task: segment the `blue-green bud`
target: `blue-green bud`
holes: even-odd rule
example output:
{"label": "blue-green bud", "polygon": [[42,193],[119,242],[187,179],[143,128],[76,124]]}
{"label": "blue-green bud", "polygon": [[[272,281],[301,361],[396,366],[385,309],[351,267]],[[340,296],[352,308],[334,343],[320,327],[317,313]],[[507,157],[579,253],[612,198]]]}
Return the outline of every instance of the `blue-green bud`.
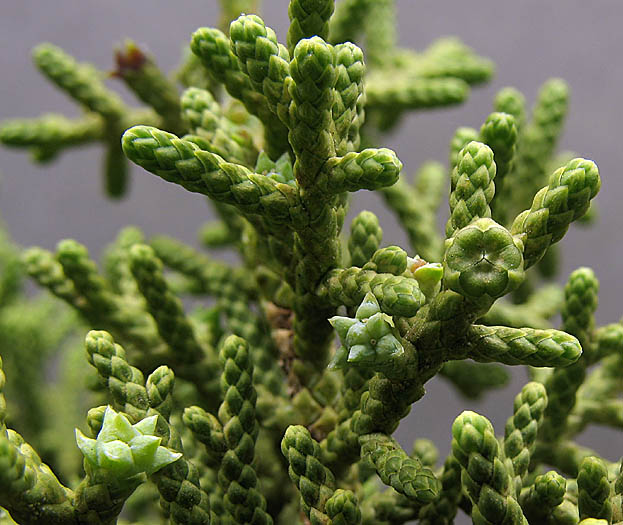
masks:
{"label": "blue-green bud", "polygon": [[404,353],[404,349],[397,336],[396,330],[391,316],[381,312],[378,302],[373,294],[369,292],[364,298],[355,315],[355,319],[341,316],[334,316],[328,320],[336,330],[342,344],[329,366],[334,369],[343,368],[348,362],[365,367],[372,367],[386,364],[393,358]]}
{"label": "blue-green bud", "polygon": [[80,430],[76,428],[76,441],[85,458],[85,469],[89,475],[127,479],[144,473],[149,475],[180,458],[182,454],[160,445],[162,439],[154,434],[158,416],[154,415],[146,418],[133,425],[129,421],[123,414],[117,412],[109,406],[105,412],[102,427],[96,439],[87,438]]}

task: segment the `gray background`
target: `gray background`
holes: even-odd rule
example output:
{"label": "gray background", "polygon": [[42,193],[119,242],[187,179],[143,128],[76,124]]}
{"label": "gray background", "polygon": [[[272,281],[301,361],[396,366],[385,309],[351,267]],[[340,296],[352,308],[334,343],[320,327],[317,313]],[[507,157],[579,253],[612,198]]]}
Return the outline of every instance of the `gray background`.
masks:
{"label": "gray background", "polygon": [[[622,37],[623,3],[617,0],[564,0],[470,1],[398,0],[400,45],[421,50],[439,35],[455,35],[498,65],[495,77],[487,86],[474,89],[468,102],[460,107],[415,114],[406,119],[401,128],[383,144],[396,150],[410,175],[424,159],[446,160],[449,140],[457,125],[479,126],[490,111],[495,92],[508,84],[520,89],[532,104],[541,83],[551,76],[563,77],[571,87],[571,108],[561,146],[597,161],[604,182],[598,200],[601,220],[593,229],[572,228],[562,244],[565,258],[561,280],[579,265],[592,265],[602,283],[598,323],[614,322],[621,317],[623,284],[620,276],[623,253],[622,185],[620,128],[622,112],[620,102],[623,79]],[[218,23],[216,0],[131,0],[86,0],[22,1],[0,0],[3,15],[0,19],[0,118],[33,117],[48,110],[76,116],[79,110],[39,74],[30,62],[30,49],[39,42],[51,41],[82,61],[91,61],[103,70],[112,70],[112,47],[128,37],[148,47],[164,70],[170,71],[175,65],[195,28]],[[135,168],[129,197],[119,203],[104,199],[101,191],[99,147],[91,147],[62,155],[56,163],[41,169],[30,163],[27,154],[0,148],[0,211],[12,235],[22,245],[40,245],[51,250],[60,238],[72,237],[87,245],[95,256],[123,225],[136,224],[148,234],[167,233],[194,244],[196,228],[211,215],[203,199]],[[505,419],[511,414],[512,398],[526,379],[521,369],[508,389],[482,402],[465,402],[443,382],[432,380],[427,394],[401,426],[397,436],[406,447],[415,436],[432,438],[444,453],[449,449],[451,421],[464,409],[472,409],[487,415],[501,433]],[[360,191],[351,208],[351,215],[366,207],[378,213],[385,232],[384,244],[407,245],[404,235],[376,196]],[[592,427],[578,441],[596,448],[613,461],[623,453],[622,434]],[[284,42],[287,29],[287,0],[264,0],[263,17]],[[133,100],[117,82],[112,81],[129,101]]]}

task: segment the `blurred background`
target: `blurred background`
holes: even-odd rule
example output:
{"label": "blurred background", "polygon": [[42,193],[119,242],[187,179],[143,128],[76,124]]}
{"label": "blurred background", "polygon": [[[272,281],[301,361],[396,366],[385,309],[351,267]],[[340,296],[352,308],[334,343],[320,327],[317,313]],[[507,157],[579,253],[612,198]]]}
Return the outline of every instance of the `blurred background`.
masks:
{"label": "blurred background", "polygon": [[[486,86],[474,88],[466,105],[412,114],[380,145],[393,148],[405,165],[404,175],[410,176],[424,160],[433,159],[447,162],[449,141],[457,126],[480,126],[492,109],[493,96],[500,88],[511,85],[522,91],[531,105],[542,82],[553,76],[564,78],[571,88],[570,111],[558,150],[571,150],[598,163],[603,183],[598,200],[599,220],[592,228],[572,228],[561,244],[564,260],[561,282],[578,266],[591,265],[601,282],[598,324],[614,322],[623,315],[623,212],[622,149],[619,132],[622,120],[621,91],[623,84],[623,36],[620,29],[623,12],[623,3],[618,0],[581,1],[577,0],[494,2],[487,0],[464,2],[432,0],[398,0],[399,44],[404,47],[423,49],[439,36],[456,35],[480,55],[492,59],[496,66],[495,78]],[[172,2],[149,0],[57,0],[50,2],[25,0],[2,3],[0,22],[0,119],[35,116],[52,111],[71,116],[79,114],[76,106],[45,80],[30,63],[30,50],[43,40],[57,45],[81,61],[93,62],[101,70],[112,71],[114,47],[129,38],[148,49],[165,72],[175,69],[192,32],[199,27],[217,25],[219,12],[216,0],[183,0]],[[0,213],[15,241],[24,246],[39,245],[51,250],[60,239],[70,237],[86,244],[95,258],[124,225],[138,225],[147,234],[164,233],[196,245],[196,230],[212,213],[202,196],[187,192],[138,169],[133,169],[130,192],[122,201],[106,200],[101,189],[100,166],[102,151],[96,146],[63,153],[57,161],[42,168],[32,164],[26,153],[0,148]],[[445,455],[449,449],[451,421],[464,409],[475,410],[489,417],[500,434],[512,408],[512,400],[527,378],[524,369],[515,371],[512,385],[480,402],[462,400],[447,383],[433,379],[428,385],[427,392],[398,430],[398,438],[409,450],[414,437],[430,437]],[[385,233],[383,244],[407,245],[405,236],[377,196],[363,190],[353,199],[349,218],[365,208],[377,213]],[[623,454],[621,434],[592,426],[578,441],[595,448],[611,461]],[[263,0],[262,15],[284,43],[288,25],[287,0]],[[111,79],[108,83],[136,105],[120,81]]]}

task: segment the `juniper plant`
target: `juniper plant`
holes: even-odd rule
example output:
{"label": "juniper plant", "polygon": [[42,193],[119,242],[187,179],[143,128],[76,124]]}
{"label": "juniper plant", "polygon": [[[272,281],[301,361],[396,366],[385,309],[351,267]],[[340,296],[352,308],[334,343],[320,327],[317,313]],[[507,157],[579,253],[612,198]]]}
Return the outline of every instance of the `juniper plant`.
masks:
{"label": "juniper plant", "polygon": [[[462,102],[470,85],[488,79],[493,67],[456,40],[440,40],[420,54],[396,48],[392,0],[290,0],[290,27],[283,43],[254,11],[256,2],[224,2],[221,29],[198,28],[178,77],[186,89],[181,93],[150,57],[129,41],[116,53],[117,75],[150,109],[128,109],[92,70],[48,43],[36,48],[35,61],[44,74],[86,109],[83,117],[71,120],[60,116],[5,122],[0,130],[2,143],[28,148],[43,162],[69,147],[97,141],[106,145],[106,186],[110,196],[123,196],[128,160],[156,176],[210,198],[220,219],[201,228],[200,238],[208,248],[234,247],[241,262],[235,267],[164,236],[147,238],[136,228],[124,229],[106,252],[101,271],[82,243],[63,239],[54,253],[33,246],[18,258],[9,244],[1,243],[0,330],[21,346],[16,330],[48,323],[32,306],[25,321],[19,321],[17,270],[21,266],[31,277],[77,313],[67,326],[91,328],[85,339],[86,358],[69,362],[72,378],[88,376],[92,404],[75,431],[84,471],[64,458],[70,447],[33,427],[47,409],[43,391],[22,386],[44,383],[45,351],[57,347],[64,332],[19,355],[3,344],[0,372],[0,506],[7,511],[0,522],[72,524],[155,523],[165,519],[174,524],[351,524],[452,523],[460,509],[477,524],[623,523],[623,464],[609,462],[575,442],[575,436],[592,422],[622,428],[623,325],[594,326],[599,281],[589,267],[573,271],[563,291],[551,284],[539,288],[532,266],[547,280],[555,275],[555,249],[573,221],[585,220],[602,183],[595,162],[580,157],[556,161],[555,148],[567,107],[567,87],[560,79],[544,84],[531,120],[526,121],[523,96],[511,87],[501,91],[480,130],[460,127],[450,142],[450,175],[438,162],[423,163],[414,182],[406,181],[396,152],[372,145],[408,110]],[[466,410],[451,424],[451,452],[441,465],[434,443],[418,439],[409,454],[391,435],[438,373],[467,397],[477,397],[507,382],[506,366],[527,365],[532,379],[518,393],[502,436],[484,416]],[[379,191],[406,231],[411,247],[383,246],[379,219],[367,210],[356,215],[346,236],[342,231],[351,192]],[[447,177],[450,214],[442,236],[435,226]],[[214,299],[188,313],[183,298]],[[561,311],[561,330],[550,322]]]}

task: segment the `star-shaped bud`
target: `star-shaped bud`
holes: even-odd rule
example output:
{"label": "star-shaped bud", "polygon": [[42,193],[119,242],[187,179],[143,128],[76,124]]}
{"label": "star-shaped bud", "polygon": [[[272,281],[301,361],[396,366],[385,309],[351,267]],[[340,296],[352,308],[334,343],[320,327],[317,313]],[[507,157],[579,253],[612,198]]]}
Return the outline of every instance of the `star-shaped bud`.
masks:
{"label": "star-shaped bud", "polygon": [[397,336],[392,317],[382,312],[374,294],[368,292],[357,310],[354,318],[335,316],[328,320],[336,330],[342,344],[336,353],[329,366],[334,369],[341,369],[350,363],[367,368],[384,367],[395,357],[404,353],[404,349]]}
{"label": "star-shaped bud", "polygon": [[263,150],[258,157],[255,168],[255,172],[266,176],[277,182],[291,185],[295,185],[292,162],[288,153],[284,153],[280,158],[273,162]]}
{"label": "star-shaped bud", "polygon": [[76,441],[85,458],[85,468],[90,475],[108,476],[120,479],[127,479],[144,473],[149,475],[180,458],[182,454],[160,445],[162,439],[154,434],[158,416],[154,415],[146,418],[133,425],[128,420],[123,414],[117,412],[109,406],[105,411],[102,427],[96,439],[87,438],[80,430],[76,428]]}

